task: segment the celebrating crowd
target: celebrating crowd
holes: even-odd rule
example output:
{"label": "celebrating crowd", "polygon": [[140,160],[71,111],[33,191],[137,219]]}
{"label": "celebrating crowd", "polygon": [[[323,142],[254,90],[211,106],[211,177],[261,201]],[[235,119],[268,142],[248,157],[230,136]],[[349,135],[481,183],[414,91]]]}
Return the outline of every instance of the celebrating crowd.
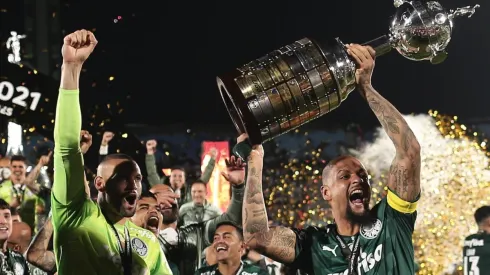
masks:
{"label": "celebrating crowd", "polygon": [[[328,202],[335,222],[323,228],[311,226],[302,229],[279,226],[267,214],[263,191],[264,157],[266,153],[260,144],[250,144],[246,134],[238,135],[232,156],[226,161],[227,170],[222,174],[232,187],[230,204],[224,213],[206,201],[206,185],[215,166],[216,151],[211,152],[210,160],[200,179],[187,186],[184,168],[173,168],[168,181],[158,175],[155,160],[156,140],[146,141],[146,165],[150,189],[142,192],[142,172],[139,166],[130,156],[123,154],[108,154],[108,145],[112,137],[112,133],[105,133],[99,152],[101,156],[92,188],[85,175],[84,155],[92,146],[92,135],[82,129],[79,95],[79,79],[83,64],[98,44],[91,31],[81,30],[65,36],[62,50],[63,62],[54,131],[55,152],[40,158],[36,167],[27,175],[25,158],[13,155],[8,161],[12,174],[0,186],[0,274],[206,274],[262,274],[415,274],[414,252],[412,238],[416,217],[417,202],[420,198],[420,171],[421,161],[420,146],[414,134],[397,109],[371,86],[371,76],[374,66],[375,53],[372,48],[358,45],[347,45],[348,53],[357,64],[356,81],[360,92],[392,141],[396,152],[389,175],[387,196],[370,209],[371,190],[368,173],[360,161],[351,156],[345,155],[332,159],[323,170],[321,185],[308,188],[321,188],[322,198]],[[483,207],[476,216],[483,235],[472,236],[471,246],[480,241],[488,244],[490,211]],[[42,168],[50,162],[52,157],[54,163],[53,184],[51,189],[35,183]]]}

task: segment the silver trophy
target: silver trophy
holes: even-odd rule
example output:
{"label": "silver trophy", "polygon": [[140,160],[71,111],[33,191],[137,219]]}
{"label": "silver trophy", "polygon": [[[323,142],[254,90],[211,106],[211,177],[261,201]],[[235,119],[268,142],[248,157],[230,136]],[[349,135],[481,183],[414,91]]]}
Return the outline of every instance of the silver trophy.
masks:
{"label": "silver trophy", "polygon": [[[304,38],[261,57],[225,75],[217,77],[218,86],[226,107],[239,133],[247,133],[251,142],[255,144],[263,143],[328,113],[337,108],[356,87],[355,78],[356,65],[349,56],[343,43],[338,38],[319,43],[308,38]],[[459,8],[455,10],[446,11],[437,1],[424,2],[395,0],[396,12],[391,22],[389,34],[365,43],[375,48],[377,57],[387,53],[394,47],[405,58],[416,61],[427,60],[434,64],[441,63],[447,56],[445,50],[451,38],[454,18],[462,16],[471,17],[479,6]]]}

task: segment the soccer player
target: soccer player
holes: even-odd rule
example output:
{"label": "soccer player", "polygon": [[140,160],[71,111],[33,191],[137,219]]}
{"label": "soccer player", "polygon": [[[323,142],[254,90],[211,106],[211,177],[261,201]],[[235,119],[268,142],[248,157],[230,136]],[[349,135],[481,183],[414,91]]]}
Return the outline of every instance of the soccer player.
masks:
{"label": "soccer player", "polygon": [[213,249],[217,260],[217,264],[201,268],[196,271],[195,275],[205,275],[209,274],[224,275],[268,275],[268,272],[255,265],[246,264],[241,261],[242,256],[245,250],[245,248],[242,230],[232,223],[230,222],[223,222],[218,224],[214,236],[212,245],[207,249]]}
{"label": "soccer player", "polygon": [[371,189],[367,171],[358,159],[351,156],[342,156],[330,161],[323,171],[321,191],[324,199],[330,204],[335,222],[325,228],[309,227],[301,230],[282,227],[269,227],[262,190],[263,148],[255,145],[248,161],[248,173],[243,208],[243,224],[245,241],[251,248],[279,262],[289,264],[310,274],[414,274],[414,254],[412,242],[412,235],[416,218],[416,207],[420,191],[420,146],[413,133],[397,109],[371,87],[371,76],[374,66],[375,53],[372,48],[358,45],[347,45],[348,53],[357,62],[356,79],[358,89],[367,102],[396,148],[396,155],[392,163],[388,178],[388,195],[370,210]]}
{"label": "soccer player", "polygon": [[[84,166],[80,143],[81,119],[78,84],[83,63],[95,48],[97,42],[92,32],[81,30],[65,36],[62,50],[63,60],[60,90],[57,105],[54,135],[55,144],[54,157],[54,185],[52,191],[52,219],[54,230],[54,247],[59,274],[172,274],[157,240],[151,232],[135,225],[129,220],[135,213],[136,201],[141,192],[141,175],[140,168],[128,155],[109,155],[99,165],[95,182],[98,193],[97,204],[90,199],[89,189],[84,179]],[[87,142],[91,142],[91,137],[86,131],[81,138]]]}
{"label": "soccer player", "polygon": [[464,275],[473,275],[486,274],[490,273],[490,206],[483,206],[476,210],[474,216],[479,229],[478,233],[469,236],[465,238],[464,245],[463,255]]}

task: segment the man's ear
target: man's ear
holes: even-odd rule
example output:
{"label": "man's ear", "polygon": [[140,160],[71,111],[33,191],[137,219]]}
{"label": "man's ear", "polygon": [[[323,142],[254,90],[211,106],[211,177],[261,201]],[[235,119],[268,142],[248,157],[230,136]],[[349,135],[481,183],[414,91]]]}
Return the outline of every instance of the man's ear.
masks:
{"label": "man's ear", "polygon": [[321,188],[322,198],[323,196],[324,200],[329,201],[332,199],[331,191],[328,185],[322,185]]}
{"label": "man's ear", "polygon": [[99,192],[105,192],[106,188],[106,183],[102,177],[98,176],[94,179],[94,184],[96,188]]}

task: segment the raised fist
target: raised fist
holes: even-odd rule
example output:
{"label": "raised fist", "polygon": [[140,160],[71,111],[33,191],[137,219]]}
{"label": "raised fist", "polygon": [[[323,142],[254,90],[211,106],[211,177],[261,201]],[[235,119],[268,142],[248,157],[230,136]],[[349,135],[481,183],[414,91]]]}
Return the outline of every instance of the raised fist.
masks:
{"label": "raised fist", "polygon": [[80,147],[83,154],[85,154],[88,150],[92,144],[92,136],[88,131],[84,130],[81,131],[81,136]]}
{"label": "raised fist", "polygon": [[62,50],[63,62],[70,63],[77,63],[81,64],[87,59],[94,49],[97,43],[97,41],[93,33],[89,31],[85,30],[80,30],[65,36],[63,45]]}
{"label": "raised fist", "polygon": [[155,153],[156,151],[157,141],[153,139],[151,140],[149,140],[146,142],[147,154],[151,154],[150,155]]}
{"label": "raised fist", "polygon": [[109,131],[106,131],[103,133],[102,140],[101,144],[105,146],[107,146],[109,142],[113,139],[114,135],[114,133]]}

